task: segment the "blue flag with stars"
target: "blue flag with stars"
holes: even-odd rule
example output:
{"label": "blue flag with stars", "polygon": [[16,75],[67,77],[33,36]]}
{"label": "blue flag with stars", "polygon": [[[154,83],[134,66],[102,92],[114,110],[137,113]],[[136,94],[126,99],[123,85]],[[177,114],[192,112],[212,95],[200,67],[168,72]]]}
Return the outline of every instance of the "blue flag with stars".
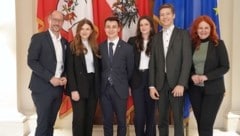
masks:
{"label": "blue flag with stars", "polygon": [[[174,22],[175,26],[181,28],[189,30],[190,27],[194,19],[201,15],[206,15],[210,16],[215,23],[216,25],[217,31],[220,37],[219,21],[217,4],[218,2],[217,1],[219,0],[155,0],[153,10],[154,17],[153,17],[155,21],[159,21],[159,9],[161,5],[165,3],[169,3],[173,5],[175,10],[175,18]],[[189,116],[191,104],[190,103],[189,97],[186,93],[185,97],[184,114],[184,118],[190,117]]]}
{"label": "blue flag with stars", "polygon": [[154,5],[153,11],[154,17],[156,20],[159,18],[159,9],[161,5],[165,3],[169,3],[173,5],[175,9],[175,14],[176,14],[174,22],[175,26],[185,29],[189,29],[194,19],[200,15],[207,15],[211,17],[215,23],[216,25],[218,34],[220,34],[219,23],[218,13],[217,2],[219,0],[155,0]]}

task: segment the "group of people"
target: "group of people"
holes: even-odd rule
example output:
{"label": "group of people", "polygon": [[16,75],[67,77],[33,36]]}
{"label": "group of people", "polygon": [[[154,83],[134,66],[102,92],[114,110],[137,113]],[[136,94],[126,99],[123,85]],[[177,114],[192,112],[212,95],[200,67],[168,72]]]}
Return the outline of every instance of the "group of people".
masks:
{"label": "group of people", "polygon": [[[48,19],[49,27],[47,31],[36,34],[32,36],[28,53],[28,65],[33,70],[29,87],[32,92],[32,98],[36,107],[37,119],[36,136],[53,136],[54,125],[61,102],[64,87],[71,99],[73,112],[72,129],[73,136],[91,136],[92,134],[94,117],[98,100],[99,99],[103,115],[103,122],[104,136],[113,136],[113,119],[115,114],[117,121],[117,136],[126,136],[126,117],[127,99],[130,94],[133,96],[134,108],[134,124],[136,136],[156,136],[156,124],[158,124],[159,132],[159,136],[168,136],[168,113],[170,106],[173,112],[174,126],[174,136],[184,136],[183,125],[183,116],[184,94],[189,93],[191,104],[197,123],[199,136],[212,136],[214,123],[218,110],[223,99],[225,90],[223,77],[229,68],[229,63],[227,51],[223,41],[218,38],[215,25],[211,18],[205,15],[201,16],[194,20],[189,33],[187,30],[177,28],[174,24],[175,13],[174,8],[171,4],[163,4],[160,8],[159,12],[160,14],[159,18],[162,26],[162,30],[156,33],[154,27],[152,18],[148,16],[143,16],[139,18],[137,25],[136,36],[132,37],[126,42],[120,39],[119,34],[121,30],[121,24],[117,17],[110,17],[106,18],[104,27],[107,38],[103,43],[97,45],[97,33],[92,22],[87,19],[83,19],[78,23],[75,37],[70,44],[60,35],[60,31],[63,24],[64,18],[63,14],[58,11],[54,11],[50,14]],[[155,114],[155,104],[157,105],[159,113],[159,119],[156,123]]]}

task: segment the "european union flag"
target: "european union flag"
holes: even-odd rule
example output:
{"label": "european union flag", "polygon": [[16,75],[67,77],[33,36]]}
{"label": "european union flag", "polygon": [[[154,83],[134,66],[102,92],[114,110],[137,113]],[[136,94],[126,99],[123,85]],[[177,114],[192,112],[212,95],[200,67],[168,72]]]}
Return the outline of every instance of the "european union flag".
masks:
{"label": "european union flag", "polygon": [[[159,9],[161,5],[165,3],[169,3],[173,5],[175,9],[175,18],[174,22],[175,26],[181,28],[189,30],[190,27],[194,19],[201,15],[207,15],[211,17],[215,23],[217,28],[217,31],[220,37],[220,35],[219,22],[217,9],[217,0],[155,0],[153,12],[154,16],[154,20],[157,20],[158,22],[159,14]],[[187,94],[185,97],[184,114],[184,118],[190,117],[189,116],[189,111],[191,106],[190,103],[189,97]]]}
{"label": "european union flag", "polygon": [[159,18],[159,9],[161,5],[165,3],[169,3],[173,5],[175,9],[175,14],[176,14],[174,22],[176,26],[180,28],[189,29],[194,19],[200,15],[207,15],[211,17],[215,23],[217,28],[218,34],[220,34],[219,25],[218,13],[217,6],[217,0],[155,0],[153,13],[155,17],[154,16],[155,19]]}

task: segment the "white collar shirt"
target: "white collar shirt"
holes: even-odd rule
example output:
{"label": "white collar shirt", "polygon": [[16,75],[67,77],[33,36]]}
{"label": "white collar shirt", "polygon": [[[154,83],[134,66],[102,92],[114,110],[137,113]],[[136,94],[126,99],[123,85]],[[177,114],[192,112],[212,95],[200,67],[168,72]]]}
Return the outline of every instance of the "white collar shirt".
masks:
{"label": "white collar shirt", "polygon": [[57,63],[55,73],[55,77],[60,78],[64,69],[63,56],[63,51],[61,41],[61,36],[59,33],[59,37],[56,37],[50,29],[49,30],[51,36],[51,40],[52,39],[55,51]]}
{"label": "white collar shirt", "polygon": [[[119,37],[117,38],[116,39],[112,41],[108,40],[108,45],[109,47],[109,43],[112,42],[113,44],[113,48],[112,46],[113,50],[113,54],[114,54],[117,47],[118,41],[119,41]],[[108,49],[109,49],[109,48],[108,47]],[[109,51],[108,50],[108,52],[109,52]]]}
{"label": "white collar shirt", "polygon": [[163,38],[162,36],[163,40],[163,44],[164,52],[164,57],[166,58],[169,45],[169,44],[171,37],[174,27],[174,25],[171,25],[169,28],[165,29],[163,29]]}
{"label": "white collar shirt", "polygon": [[164,51],[165,65],[165,72],[167,72],[166,63],[166,59],[168,50],[171,37],[174,27],[174,25],[172,25],[168,28],[163,29],[163,38],[162,36],[163,40],[163,47]]}
{"label": "white collar shirt", "polygon": [[87,73],[95,73],[94,66],[94,62],[92,49],[89,44],[88,41],[86,41],[82,40],[84,46],[87,50],[87,54],[86,52],[84,59],[85,58],[86,65]]}
{"label": "white collar shirt", "polygon": [[141,52],[139,65],[139,69],[142,70],[148,69],[149,65],[149,63],[150,57],[146,55],[146,51],[148,40],[144,40],[143,44],[144,46],[144,48]]}

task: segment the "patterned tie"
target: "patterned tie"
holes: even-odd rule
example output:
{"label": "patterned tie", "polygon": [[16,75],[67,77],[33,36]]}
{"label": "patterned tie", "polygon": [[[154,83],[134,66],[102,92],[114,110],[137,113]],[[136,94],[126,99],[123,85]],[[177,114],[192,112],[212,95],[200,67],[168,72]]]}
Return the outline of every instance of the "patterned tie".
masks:
{"label": "patterned tie", "polygon": [[111,63],[112,63],[113,57],[113,47],[114,43],[112,42],[110,42],[109,45],[109,58]]}

